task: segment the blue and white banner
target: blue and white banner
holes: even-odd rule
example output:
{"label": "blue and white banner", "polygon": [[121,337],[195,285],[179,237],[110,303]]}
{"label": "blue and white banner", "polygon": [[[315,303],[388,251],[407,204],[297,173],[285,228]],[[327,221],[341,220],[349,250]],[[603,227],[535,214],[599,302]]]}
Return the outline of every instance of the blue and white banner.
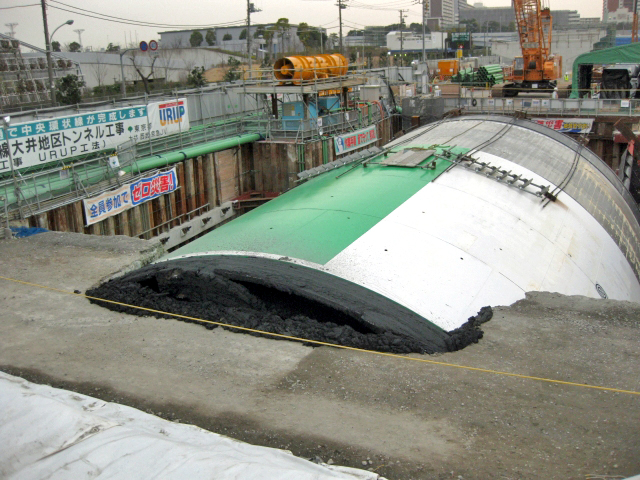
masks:
{"label": "blue and white banner", "polygon": [[17,124],[7,128],[8,143],[5,139],[5,131],[0,128],[0,174],[10,171],[9,156],[9,147],[15,170],[19,170],[40,165],[57,162],[107,149],[112,149],[129,140],[143,141],[188,130],[189,126],[186,98],[170,102],[164,102],[116,109]]}
{"label": "blue and white banner", "polygon": [[118,214],[133,207],[162,195],[175,191],[177,188],[177,180],[176,169],[174,168],[168,171],[158,173],[152,176],[143,178],[131,184],[126,184],[116,190],[113,190],[92,198],[83,200],[86,223],[87,226],[97,223],[107,218]]}

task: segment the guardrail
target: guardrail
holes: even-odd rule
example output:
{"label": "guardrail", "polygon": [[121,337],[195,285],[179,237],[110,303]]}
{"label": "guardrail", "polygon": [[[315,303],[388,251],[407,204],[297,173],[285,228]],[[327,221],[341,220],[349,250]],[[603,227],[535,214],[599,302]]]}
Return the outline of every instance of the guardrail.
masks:
{"label": "guardrail", "polygon": [[564,115],[587,116],[629,116],[640,115],[640,99],[602,99],[584,98],[578,99],[513,98],[459,97],[461,98],[444,98],[445,111],[449,111],[461,108],[469,112],[495,114],[512,114],[517,111],[525,111],[531,115]]}

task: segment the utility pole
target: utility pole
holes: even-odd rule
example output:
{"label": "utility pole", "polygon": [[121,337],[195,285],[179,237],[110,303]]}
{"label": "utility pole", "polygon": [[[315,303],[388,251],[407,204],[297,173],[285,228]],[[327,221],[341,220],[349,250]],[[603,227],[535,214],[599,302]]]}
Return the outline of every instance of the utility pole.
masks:
{"label": "utility pole", "polygon": [[75,29],[74,32],[76,32],[78,35],[79,39],[79,43],[81,47],[83,46],[81,38],[81,34],[86,30],[82,29]]}
{"label": "utility pole", "polygon": [[19,25],[17,24],[19,23],[12,22],[11,23],[7,23],[4,25],[10,29],[9,35],[11,38],[15,38],[15,26]]}
{"label": "utility pole", "polygon": [[48,70],[49,83],[51,104],[55,107],[56,103],[55,87],[53,77],[53,70],[51,54],[51,47],[49,34],[48,27],[46,11],[46,5],[45,0],[41,0],[42,14],[43,18],[45,41],[46,55]]}
{"label": "utility pole", "polygon": [[249,0],[247,0],[247,51],[248,61],[249,79],[253,78],[252,77],[252,63],[251,42],[251,22],[250,18],[252,5]]}
{"label": "utility pole", "polygon": [[403,32],[404,18],[403,14],[404,10],[399,10],[400,18],[400,31],[401,51],[400,66],[404,66],[403,51]]}
{"label": "utility pole", "polygon": [[252,47],[251,22],[250,17],[251,13],[256,13],[262,10],[257,9],[254,4],[247,0],[247,51],[248,59],[249,79],[253,78],[252,77]]}
{"label": "utility pole", "polygon": [[631,42],[634,43],[638,42],[638,0],[634,0],[633,14],[632,31],[632,35]]}
{"label": "utility pole", "polygon": [[426,20],[427,4],[426,5],[427,0],[423,0],[422,23],[422,60],[426,65],[426,42],[425,44],[426,31],[425,24]]}
{"label": "utility pole", "polygon": [[342,22],[342,10],[347,8],[345,4],[343,3],[347,0],[338,0],[337,6],[339,7],[339,45],[340,53],[344,55],[343,46]]}

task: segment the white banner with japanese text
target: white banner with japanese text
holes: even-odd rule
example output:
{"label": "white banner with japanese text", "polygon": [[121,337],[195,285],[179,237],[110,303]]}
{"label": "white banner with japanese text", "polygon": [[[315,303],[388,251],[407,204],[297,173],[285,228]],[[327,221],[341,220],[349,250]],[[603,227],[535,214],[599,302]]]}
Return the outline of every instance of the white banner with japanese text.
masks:
{"label": "white banner with japanese text", "polygon": [[562,133],[566,133],[585,134],[590,132],[594,123],[594,119],[582,118],[532,118],[532,121]]}
{"label": "white banner with japanese text", "polygon": [[60,162],[74,157],[116,148],[120,144],[132,139],[137,142],[189,130],[189,125],[186,98],[176,100],[122,108],[11,125],[7,130],[8,143],[5,138],[5,131],[0,128],[0,175],[11,170],[9,162],[9,148],[12,157],[15,171],[49,163]]}
{"label": "white banner with japanese text", "polygon": [[335,153],[339,155],[377,141],[378,139],[375,125],[348,134],[334,137]]}
{"label": "white banner with japanese text", "polygon": [[124,185],[116,190],[113,190],[93,198],[83,200],[85,214],[86,226],[97,223],[107,218],[118,214],[133,207],[162,195],[175,191],[177,188],[177,180],[176,169],[174,168],[168,171],[158,173],[149,177],[143,178],[133,183]]}
{"label": "white banner with japanese text", "polygon": [[149,122],[151,125],[151,130],[157,129],[163,134],[156,136],[161,136],[167,134],[173,134],[188,131],[190,126],[188,117],[187,106],[187,102],[186,98],[182,98],[175,100],[149,104],[148,113]]}

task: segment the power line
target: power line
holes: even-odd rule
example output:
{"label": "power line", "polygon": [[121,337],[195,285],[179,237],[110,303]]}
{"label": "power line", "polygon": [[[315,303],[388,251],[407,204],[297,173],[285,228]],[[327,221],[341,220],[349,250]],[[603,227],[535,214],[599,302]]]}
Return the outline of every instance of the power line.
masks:
{"label": "power line", "polygon": [[[67,7],[105,17],[110,18],[131,22],[143,23],[145,24],[161,26],[172,25],[170,24],[150,22],[144,22],[121,17],[118,17],[90,10],[85,9],[71,5],[65,3],[57,0],[48,0],[51,2],[66,6]],[[211,25],[175,25],[173,26],[182,27],[205,28]],[[240,21],[227,22],[220,25],[223,25],[230,23],[235,23],[240,22],[245,20],[238,20]],[[61,8],[59,7],[53,7],[56,8]]]}
{"label": "power line", "polygon": [[[210,28],[230,26],[239,26],[245,24],[245,19],[214,25],[189,25],[167,24],[144,22],[128,19],[124,19],[120,17],[114,17],[100,13],[86,10],[71,6],[72,8],[89,12],[96,14],[94,15],[80,12],[75,10],[71,10],[53,5],[50,4],[49,7],[66,12],[110,22],[124,24],[148,27],[173,28],[188,28],[195,29]],[[59,2],[54,2],[57,3],[63,3]]]}
{"label": "power line", "polygon": [[355,0],[349,5],[355,8],[363,9],[376,10],[390,10],[395,11],[402,7],[407,7],[412,6],[416,4],[416,0],[400,0],[396,2],[392,2],[383,4],[368,4]]}
{"label": "power line", "polygon": [[0,7],[0,10],[4,10],[11,9],[29,7],[34,6],[38,6],[41,4],[28,4],[26,5],[21,5],[5,7]]}

